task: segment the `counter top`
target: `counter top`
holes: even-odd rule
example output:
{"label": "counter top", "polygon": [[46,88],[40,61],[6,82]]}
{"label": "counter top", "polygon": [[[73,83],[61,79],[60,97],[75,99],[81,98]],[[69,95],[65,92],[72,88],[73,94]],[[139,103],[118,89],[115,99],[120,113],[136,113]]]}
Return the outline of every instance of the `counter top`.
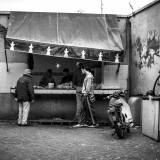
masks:
{"label": "counter top", "polygon": [[[74,89],[34,89],[35,94],[76,94],[76,90]],[[111,94],[116,91],[117,91],[121,90],[117,88],[113,89],[104,89],[94,90],[94,94],[98,95],[101,94]],[[10,92],[14,94],[15,92],[15,88],[11,88],[10,91]]]}
{"label": "counter top", "polygon": [[156,100],[160,101],[160,96],[149,96],[151,97],[147,96],[143,96],[143,100]]}

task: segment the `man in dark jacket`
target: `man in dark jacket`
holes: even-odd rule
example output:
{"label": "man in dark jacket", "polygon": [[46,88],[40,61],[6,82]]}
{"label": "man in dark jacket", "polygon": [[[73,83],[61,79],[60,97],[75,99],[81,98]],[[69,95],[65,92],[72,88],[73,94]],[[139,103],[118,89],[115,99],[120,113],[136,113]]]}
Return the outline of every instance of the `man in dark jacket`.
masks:
{"label": "man in dark jacket", "polygon": [[68,83],[72,82],[72,75],[70,73],[68,68],[64,68],[63,73],[64,75],[61,80],[60,84]]}
{"label": "man in dark jacket", "polygon": [[56,85],[55,81],[53,77],[52,69],[48,69],[47,72],[45,72],[40,81],[39,86],[43,87],[47,87],[48,85],[48,83],[54,83],[54,88]]}
{"label": "man in dark jacket", "polygon": [[29,69],[25,69],[24,72],[23,76],[19,78],[17,82],[15,96],[15,100],[18,101],[19,109],[18,121],[18,125],[27,125],[28,116],[30,109],[30,105],[32,101],[33,103],[34,99],[34,90],[32,81],[31,70]]}
{"label": "man in dark jacket", "polygon": [[73,75],[73,84],[76,89],[76,96],[77,108],[75,118],[78,120],[78,124],[72,127],[83,127],[84,124],[82,124],[83,118],[83,100],[82,89],[83,83],[85,76],[86,75],[82,73],[81,68],[83,68],[83,64],[81,63],[77,63],[77,68]]}

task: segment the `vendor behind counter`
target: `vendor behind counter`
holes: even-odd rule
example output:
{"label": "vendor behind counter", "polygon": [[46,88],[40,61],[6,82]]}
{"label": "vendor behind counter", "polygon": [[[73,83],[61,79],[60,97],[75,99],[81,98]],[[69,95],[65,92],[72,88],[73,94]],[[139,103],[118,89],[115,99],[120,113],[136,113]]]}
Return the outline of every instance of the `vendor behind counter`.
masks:
{"label": "vendor behind counter", "polygon": [[72,77],[73,79],[72,73],[71,75],[68,68],[64,68],[63,73],[64,75],[61,80],[60,84],[68,83],[72,82]]}
{"label": "vendor behind counter", "polygon": [[43,87],[47,87],[49,83],[54,83],[54,88],[56,86],[55,79],[54,81],[52,69],[48,69],[43,75],[40,81],[39,86]]}

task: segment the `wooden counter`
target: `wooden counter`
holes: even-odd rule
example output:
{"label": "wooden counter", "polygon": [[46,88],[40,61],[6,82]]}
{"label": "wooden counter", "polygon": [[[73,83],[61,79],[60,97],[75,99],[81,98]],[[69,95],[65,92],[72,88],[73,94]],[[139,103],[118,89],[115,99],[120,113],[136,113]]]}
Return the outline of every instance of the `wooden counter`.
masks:
{"label": "wooden counter", "polygon": [[[35,94],[76,94],[76,90],[72,89],[34,89]],[[111,94],[116,91],[118,91],[121,89],[102,89],[100,90],[94,90],[94,94],[99,95],[107,94]],[[14,94],[15,92],[15,88],[11,88],[10,92]]]}
{"label": "wooden counter", "polygon": [[[34,120],[41,119],[47,119],[60,118],[66,120],[73,120],[75,116],[76,112],[76,90],[72,89],[34,89],[35,95],[35,102],[33,103],[31,108],[30,119]],[[103,90],[94,90],[94,92],[96,96],[96,102],[94,103],[97,121],[102,121],[109,122],[108,117],[106,109],[106,102],[102,99],[103,95],[111,94],[114,92],[120,90],[118,89],[107,89]],[[12,113],[13,107],[13,103],[14,103],[14,107],[17,112],[17,105],[15,101],[14,101],[14,97],[13,95],[12,97],[12,104],[8,107],[10,107],[11,105],[12,109],[10,109],[11,113]],[[15,91],[15,87],[10,89],[10,93],[14,95]],[[17,117],[17,113],[13,116]]]}

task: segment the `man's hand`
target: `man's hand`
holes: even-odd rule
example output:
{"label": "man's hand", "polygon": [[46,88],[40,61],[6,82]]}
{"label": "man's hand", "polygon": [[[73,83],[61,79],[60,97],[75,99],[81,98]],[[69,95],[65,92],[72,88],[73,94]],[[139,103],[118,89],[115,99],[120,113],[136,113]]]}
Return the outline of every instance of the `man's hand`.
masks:
{"label": "man's hand", "polygon": [[85,96],[87,96],[88,95],[86,91],[85,93],[82,94]]}
{"label": "man's hand", "polygon": [[16,101],[18,101],[18,99],[16,98],[13,99]]}

